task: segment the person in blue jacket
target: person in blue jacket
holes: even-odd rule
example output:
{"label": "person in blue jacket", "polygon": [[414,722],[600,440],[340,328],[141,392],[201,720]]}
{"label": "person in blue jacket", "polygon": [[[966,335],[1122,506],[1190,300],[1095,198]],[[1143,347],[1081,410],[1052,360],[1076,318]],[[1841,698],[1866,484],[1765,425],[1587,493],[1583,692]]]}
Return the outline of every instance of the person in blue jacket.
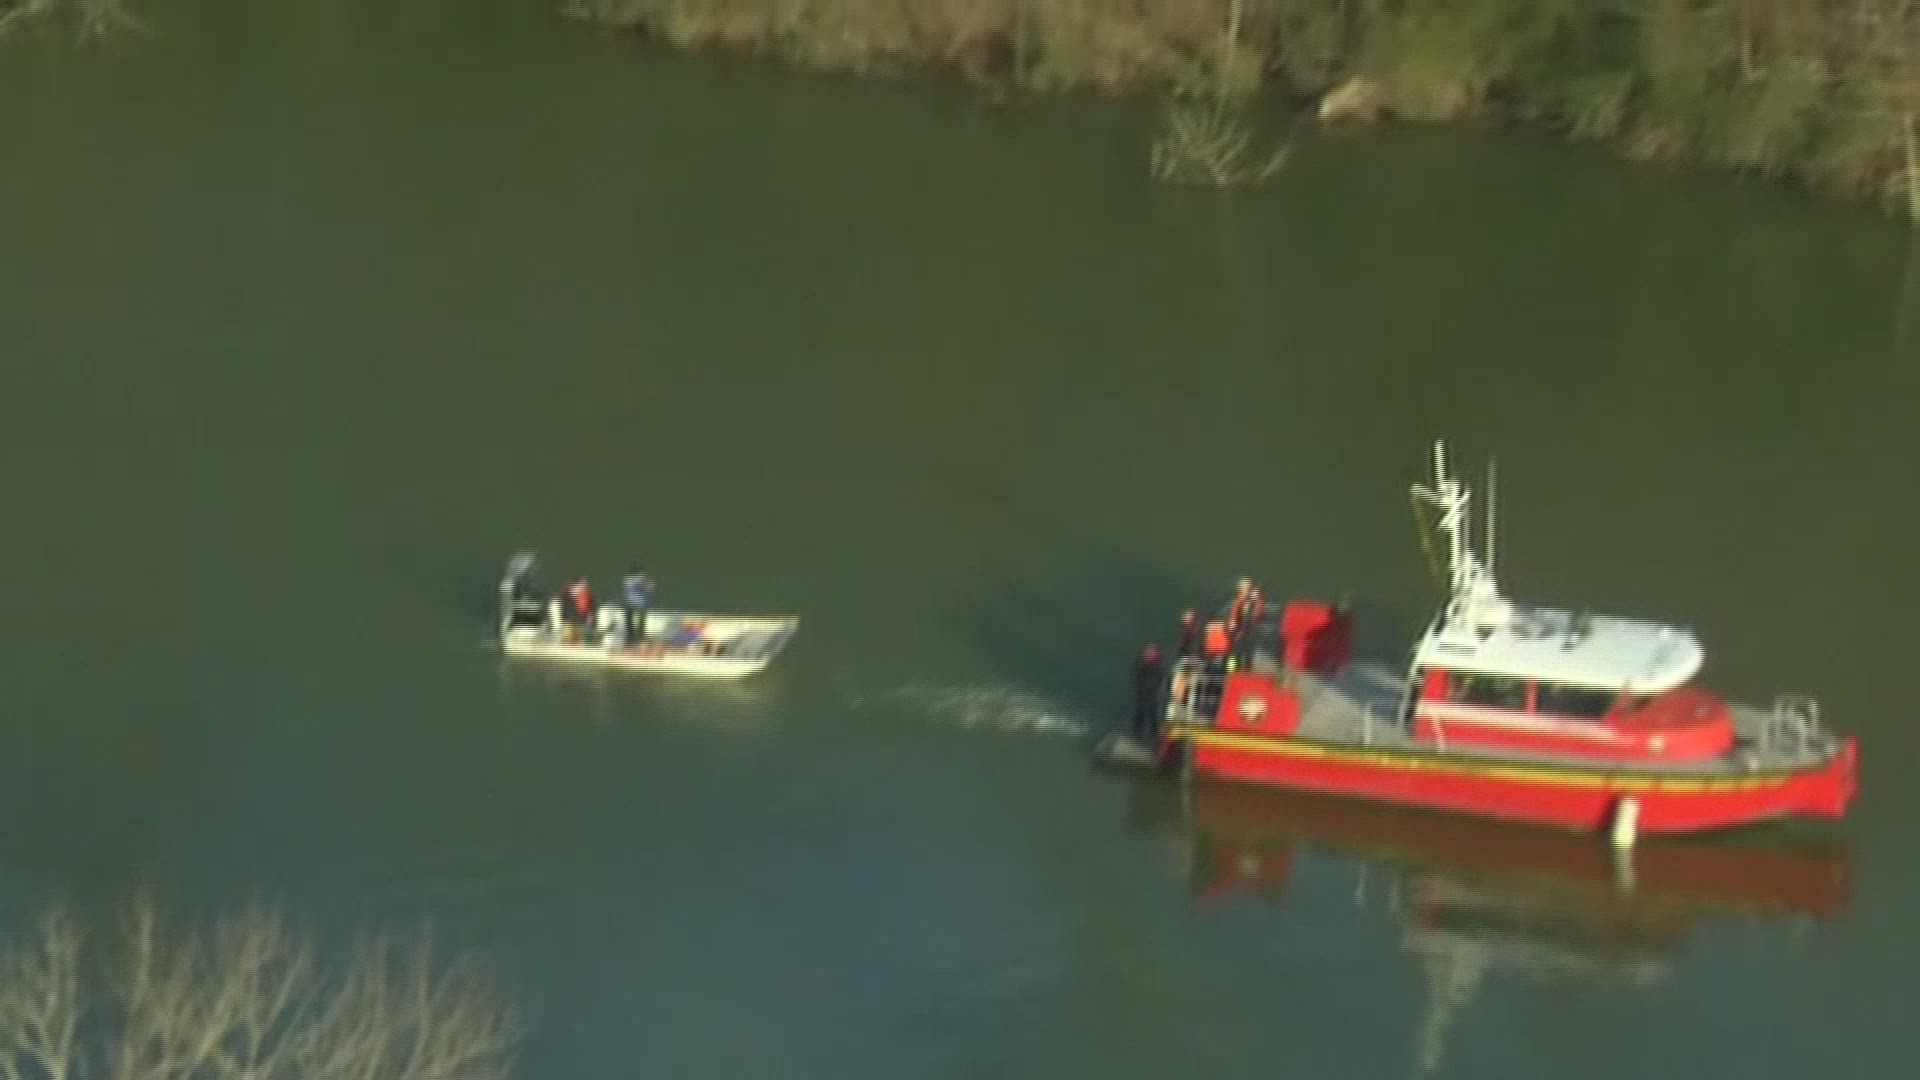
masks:
{"label": "person in blue jacket", "polygon": [[629,618],[629,635],[632,642],[637,643],[644,639],[647,613],[654,585],[648,576],[635,570],[623,580],[623,597]]}

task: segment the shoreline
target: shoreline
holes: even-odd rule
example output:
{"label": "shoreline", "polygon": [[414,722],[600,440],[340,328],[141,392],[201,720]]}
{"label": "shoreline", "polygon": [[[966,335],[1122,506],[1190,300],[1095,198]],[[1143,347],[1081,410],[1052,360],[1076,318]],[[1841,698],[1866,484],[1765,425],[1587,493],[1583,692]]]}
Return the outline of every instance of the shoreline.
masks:
{"label": "shoreline", "polygon": [[[1221,184],[1258,182],[1284,162],[1284,143],[1264,166],[1219,160],[1231,144],[1252,155],[1244,111],[1258,99],[1283,99],[1324,124],[1473,123],[1553,135],[1566,142],[1603,144],[1623,158],[1789,183],[1809,195],[1870,203],[1920,226],[1920,6],[1893,0],[1708,0],[1622,0],[1612,5],[1514,0],[1404,0],[1398,5],[1352,0],[554,0],[561,15],[607,32],[638,36],[684,52],[758,57],[809,71],[870,77],[958,76],[995,98],[1077,91],[1168,102],[1168,131],[1153,152],[1155,174]],[[1192,167],[1162,170],[1164,156]]]}
{"label": "shoreline", "polygon": [[[1260,104],[1297,106],[1298,121],[1356,127],[1378,122],[1514,130],[1604,148],[1620,158],[1779,183],[1809,196],[1862,203],[1920,226],[1920,0],[886,0],[536,0],[548,12],[605,33],[640,37],[686,54],[749,57],[827,75],[909,78],[937,73],[968,83],[991,100],[1085,92],[1163,104],[1163,129],[1145,157],[1156,179],[1224,187],[1257,184],[1285,166],[1297,128],[1262,135],[1251,117]],[[94,40],[146,28],[136,0],[0,0],[0,39],[35,26]]]}

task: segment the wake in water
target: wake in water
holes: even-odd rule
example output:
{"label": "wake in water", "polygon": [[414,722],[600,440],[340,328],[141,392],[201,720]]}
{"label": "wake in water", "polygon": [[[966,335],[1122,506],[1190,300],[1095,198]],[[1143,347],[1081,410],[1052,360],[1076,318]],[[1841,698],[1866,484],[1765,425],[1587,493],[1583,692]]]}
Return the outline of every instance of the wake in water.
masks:
{"label": "wake in water", "polygon": [[876,695],[855,695],[850,703],[855,709],[892,704],[951,727],[1000,733],[1060,737],[1085,737],[1095,729],[1092,721],[1042,697],[1016,687],[986,684],[958,686],[913,682]]}

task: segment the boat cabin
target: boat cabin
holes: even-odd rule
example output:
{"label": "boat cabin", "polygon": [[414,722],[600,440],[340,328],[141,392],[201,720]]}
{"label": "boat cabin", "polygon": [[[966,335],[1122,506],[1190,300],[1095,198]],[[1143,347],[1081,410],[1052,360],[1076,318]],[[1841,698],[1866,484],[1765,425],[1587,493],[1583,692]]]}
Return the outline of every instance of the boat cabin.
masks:
{"label": "boat cabin", "polygon": [[1732,749],[1734,736],[1731,712],[1715,698],[1686,685],[1703,664],[1703,650],[1690,631],[1644,620],[1503,605],[1496,618],[1470,617],[1456,607],[1438,619],[1416,648],[1410,685],[1413,734],[1422,740],[1548,754],[1640,760],[1692,761],[1718,756]]}
{"label": "boat cabin", "polygon": [[1694,634],[1682,628],[1650,621],[1515,604],[1502,595],[1493,567],[1494,519],[1490,473],[1485,554],[1476,551],[1469,537],[1468,492],[1448,471],[1443,446],[1435,444],[1435,483],[1413,487],[1415,501],[1440,511],[1438,530],[1446,538],[1449,601],[1416,646],[1408,680],[1405,720],[1417,738],[1434,743],[1563,757],[1631,761],[1698,761],[1731,751],[1735,737],[1731,710],[1717,698],[1686,686],[1702,666],[1705,654]]}

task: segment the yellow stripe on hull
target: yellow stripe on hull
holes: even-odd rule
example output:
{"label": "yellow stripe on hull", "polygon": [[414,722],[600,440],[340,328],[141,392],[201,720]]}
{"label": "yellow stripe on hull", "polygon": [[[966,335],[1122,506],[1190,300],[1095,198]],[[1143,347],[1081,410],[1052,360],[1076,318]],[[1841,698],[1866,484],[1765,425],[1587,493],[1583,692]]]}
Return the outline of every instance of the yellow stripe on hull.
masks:
{"label": "yellow stripe on hull", "polygon": [[1481,763],[1436,753],[1409,753],[1375,749],[1354,749],[1296,739],[1233,733],[1184,725],[1168,725],[1167,738],[1192,740],[1196,745],[1281,756],[1308,758],[1340,765],[1443,773],[1477,778],[1644,793],[1693,794],[1749,792],[1785,785],[1799,773],[1773,772],[1725,778],[1692,778],[1609,772],[1542,765]]}

